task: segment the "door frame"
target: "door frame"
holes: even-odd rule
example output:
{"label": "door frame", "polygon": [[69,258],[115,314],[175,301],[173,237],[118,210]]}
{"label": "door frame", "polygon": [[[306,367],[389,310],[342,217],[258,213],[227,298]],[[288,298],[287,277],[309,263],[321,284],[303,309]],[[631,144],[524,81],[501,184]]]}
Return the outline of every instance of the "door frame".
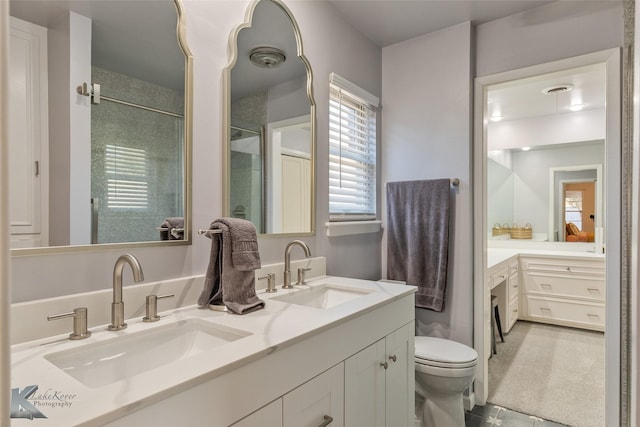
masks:
{"label": "door frame", "polygon": [[[621,48],[615,48],[588,54],[476,78],[474,94],[474,283],[474,347],[479,355],[474,388],[476,403],[485,405],[488,395],[488,360],[481,356],[486,354],[484,321],[486,308],[484,302],[489,292],[487,269],[487,196],[485,191],[487,176],[487,125],[489,117],[484,110],[487,100],[487,87],[491,85],[603,62],[606,66],[606,106],[605,182],[607,214],[605,219],[606,275],[607,290],[606,295],[607,306],[605,344],[605,401],[607,425],[618,425],[621,417],[621,402],[626,401],[629,388],[626,379],[630,373],[627,366],[620,363],[623,345],[620,325],[628,323],[628,312],[621,312],[622,272],[621,266],[622,246],[621,236],[622,170],[622,101]],[[624,390],[620,379],[625,378]]]}

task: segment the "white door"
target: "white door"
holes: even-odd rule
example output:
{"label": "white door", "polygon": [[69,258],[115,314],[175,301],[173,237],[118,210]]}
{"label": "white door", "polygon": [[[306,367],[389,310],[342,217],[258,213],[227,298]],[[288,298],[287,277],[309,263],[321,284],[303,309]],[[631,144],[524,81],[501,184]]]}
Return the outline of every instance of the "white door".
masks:
{"label": "white door", "polygon": [[414,331],[413,324],[409,324],[393,332],[386,337],[386,355],[388,366],[386,377],[386,426],[412,426],[414,422],[415,377],[414,360]]}
{"label": "white door", "polygon": [[10,17],[10,29],[9,94],[11,107],[8,112],[9,116],[9,180],[11,184],[9,197],[11,248],[48,246],[48,180],[47,176],[48,164],[48,138],[47,29],[31,23]]}

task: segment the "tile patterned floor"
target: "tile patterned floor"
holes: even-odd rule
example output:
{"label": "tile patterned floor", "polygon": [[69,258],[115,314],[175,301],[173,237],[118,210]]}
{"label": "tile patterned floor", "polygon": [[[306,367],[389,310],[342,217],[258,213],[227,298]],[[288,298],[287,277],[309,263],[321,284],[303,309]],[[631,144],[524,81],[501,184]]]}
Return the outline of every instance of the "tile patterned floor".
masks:
{"label": "tile patterned floor", "polygon": [[475,406],[472,411],[465,412],[465,420],[466,427],[481,427],[491,426],[510,427],[567,427],[563,424],[560,424],[533,416],[531,416],[517,412],[489,403],[484,406]]}

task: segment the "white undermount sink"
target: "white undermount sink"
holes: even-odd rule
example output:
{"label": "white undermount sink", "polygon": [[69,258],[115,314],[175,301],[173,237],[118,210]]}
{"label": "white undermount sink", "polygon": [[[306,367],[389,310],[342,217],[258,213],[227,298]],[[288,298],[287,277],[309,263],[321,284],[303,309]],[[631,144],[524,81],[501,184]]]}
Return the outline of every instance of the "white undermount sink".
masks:
{"label": "white undermount sink", "polygon": [[181,360],[251,335],[251,333],[197,319],[187,319],[173,322],[151,329],[112,338],[101,342],[91,343],[84,346],[50,354],[44,356],[48,361],[88,387],[98,387],[105,386],[176,361]]}
{"label": "white undermount sink", "polygon": [[300,289],[290,293],[272,298],[272,300],[315,308],[324,309],[328,309],[358,298],[373,292],[372,290],[332,284],[322,284],[306,289]]}

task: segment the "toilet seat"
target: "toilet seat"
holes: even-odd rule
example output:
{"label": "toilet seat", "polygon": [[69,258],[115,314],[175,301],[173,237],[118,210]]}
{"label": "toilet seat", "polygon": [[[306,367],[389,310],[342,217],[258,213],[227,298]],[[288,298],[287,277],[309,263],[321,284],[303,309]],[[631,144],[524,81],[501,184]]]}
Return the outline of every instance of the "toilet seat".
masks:
{"label": "toilet seat", "polygon": [[450,340],[433,337],[417,336],[415,339],[415,355],[414,359],[415,363],[428,366],[455,369],[459,369],[471,367],[476,365],[478,356],[477,352],[472,348],[460,343]]}

